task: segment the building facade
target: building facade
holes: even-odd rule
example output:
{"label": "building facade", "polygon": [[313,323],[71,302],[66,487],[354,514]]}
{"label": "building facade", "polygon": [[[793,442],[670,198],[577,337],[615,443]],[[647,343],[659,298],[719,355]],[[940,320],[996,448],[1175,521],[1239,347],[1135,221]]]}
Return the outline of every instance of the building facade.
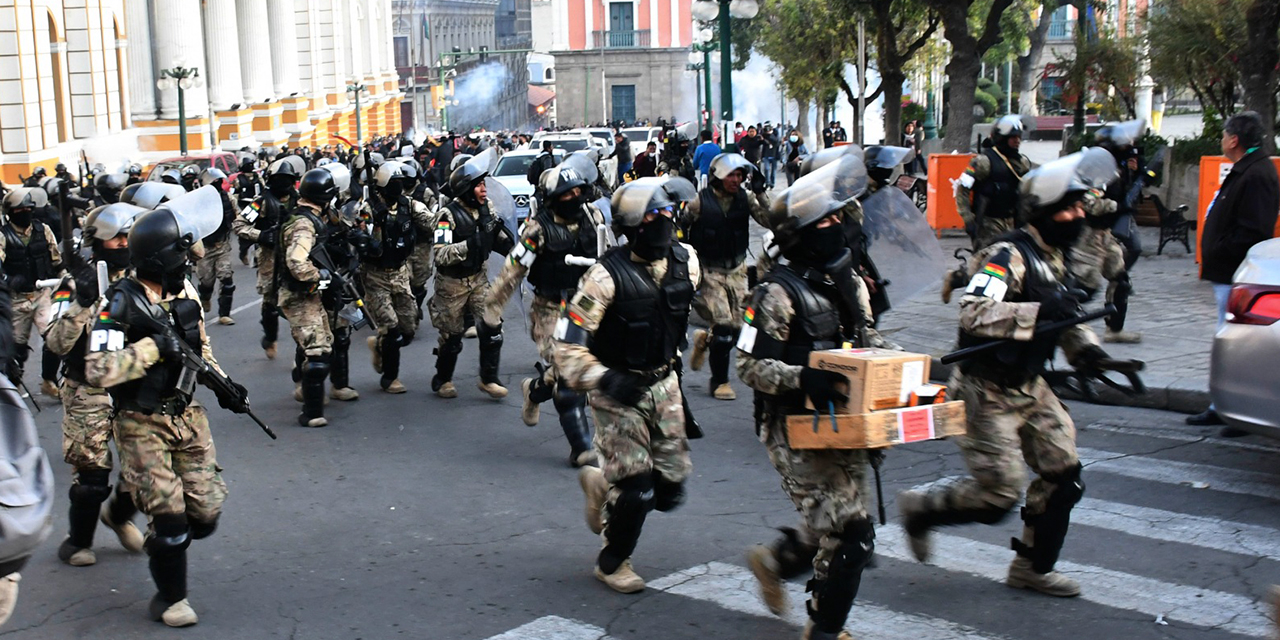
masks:
{"label": "building facade", "polygon": [[535,36],[534,49],[554,55],[555,110],[559,125],[593,124],[608,121],[656,120],[660,118],[689,120],[695,117],[693,102],[686,99],[688,84],[683,75],[692,39],[691,0],[533,0],[532,10],[539,28]]}
{"label": "building facade", "polygon": [[[51,169],[58,161],[74,167],[82,149],[90,163],[102,162],[114,171],[124,160],[147,165],[180,152],[179,89],[157,83],[168,69],[195,69],[181,98],[189,154],[269,146],[341,144],[343,139],[355,141],[357,127],[364,138],[399,132],[400,94],[393,64],[390,0],[0,0],[0,177],[10,185],[39,165]],[[363,86],[357,111],[351,86]]]}

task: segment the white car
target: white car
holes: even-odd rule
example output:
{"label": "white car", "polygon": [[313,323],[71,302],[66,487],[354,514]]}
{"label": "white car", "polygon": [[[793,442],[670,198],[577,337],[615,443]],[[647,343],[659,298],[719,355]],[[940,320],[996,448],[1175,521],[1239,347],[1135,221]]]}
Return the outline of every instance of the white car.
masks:
{"label": "white car", "polygon": [[599,127],[592,127],[590,128],[581,128],[572,130],[571,133],[585,133],[599,140],[603,141],[606,151],[604,155],[608,155],[612,154],[615,144],[613,130],[609,128]]}
{"label": "white car", "polygon": [[582,132],[545,132],[537,134],[531,143],[531,148],[541,150],[542,142],[550,140],[554,148],[562,150],[566,154],[592,147],[592,136]]}
{"label": "white car", "polygon": [[662,127],[631,127],[622,129],[621,132],[630,144],[633,158],[646,151],[649,142],[655,142],[658,146],[658,150],[661,151],[662,145]]}
{"label": "white car", "polygon": [[[504,153],[491,175],[511,193],[515,200],[517,223],[522,225],[526,218],[536,214],[536,203],[534,197],[535,185],[529,183],[527,179],[528,168],[541,152],[540,150],[517,150]],[[552,149],[557,164],[565,158],[565,152],[559,149]]]}

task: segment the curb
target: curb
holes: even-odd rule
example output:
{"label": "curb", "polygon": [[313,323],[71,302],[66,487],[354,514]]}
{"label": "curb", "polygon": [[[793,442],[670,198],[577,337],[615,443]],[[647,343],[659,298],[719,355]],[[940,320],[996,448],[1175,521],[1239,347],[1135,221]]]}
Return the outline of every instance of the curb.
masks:
{"label": "curb", "polygon": [[[1202,412],[1209,406],[1211,399],[1208,390],[1183,388],[1148,382],[1147,393],[1137,396],[1127,395],[1101,384],[1094,384],[1095,398],[1087,401],[1079,393],[1055,391],[1061,399],[1086,402],[1102,405],[1153,409],[1188,414],[1196,414]],[[945,384],[950,376],[952,365],[942,365],[935,357],[929,370],[931,381]]]}

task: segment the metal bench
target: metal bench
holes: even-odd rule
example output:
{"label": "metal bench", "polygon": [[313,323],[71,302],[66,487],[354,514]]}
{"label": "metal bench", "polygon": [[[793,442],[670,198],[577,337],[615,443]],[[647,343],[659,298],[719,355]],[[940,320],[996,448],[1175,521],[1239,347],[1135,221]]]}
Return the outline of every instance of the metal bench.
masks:
{"label": "metal bench", "polygon": [[1194,222],[1187,219],[1184,213],[1190,208],[1185,204],[1181,205],[1175,209],[1171,210],[1165,206],[1158,196],[1149,196],[1157,210],[1160,222],[1160,236],[1157,255],[1161,255],[1165,245],[1171,242],[1181,242],[1187,253],[1191,253],[1189,233],[1195,226]]}

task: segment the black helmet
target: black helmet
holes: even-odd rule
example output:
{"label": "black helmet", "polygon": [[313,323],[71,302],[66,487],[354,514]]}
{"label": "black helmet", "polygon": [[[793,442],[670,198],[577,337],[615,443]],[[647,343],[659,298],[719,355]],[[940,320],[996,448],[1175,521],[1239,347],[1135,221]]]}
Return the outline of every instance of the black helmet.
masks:
{"label": "black helmet", "polygon": [[138,164],[134,163],[129,165],[127,172],[129,176],[140,176],[142,172],[142,166]]}
{"label": "black helmet", "polygon": [[97,175],[94,179],[94,185],[96,193],[108,204],[114,203],[119,200],[120,192],[126,185],[128,179],[128,175],[117,173]]}
{"label": "black helmet", "polygon": [[247,173],[255,170],[256,161],[253,157],[245,156],[240,159],[239,166],[239,171]]}
{"label": "black helmet", "polygon": [[60,162],[55,167],[55,173],[62,173],[67,171],[67,168],[65,164]]}
{"label": "black helmet", "polygon": [[161,175],[161,182],[181,185],[182,175],[177,169],[171,168],[164,171]]}
{"label": "black helmet", "polygon": [[42,177],[47,175],[47,169],[42,166],[37,166],[33,171],[32,177]]}
{"label": "black helmet", "polygon": [[586,179],[572,166],[567,164],[544,170],[539,181],[548,199],[554,201],[561,195],[576,187],[583,187],[587,185]]}
{"label": "black helmet", "polygon": [[268,188],[278,197],[282,197],[292,190],[306,171],[305,162],[298,156],[289,155],[277,159],[268,166],[266,181]]}
{"label": "black helmet", "polygon": [[322,169],[314,169],[309,171],[304,175],[298,188],[300,197],[318,205],[326,206],[339,194],[339,188],[335,182],[332,172]]}
{"label": "black helmet", "polygon": [[167,293],[174,294],[181,290],[182,284],[188,265],[188,251],[197,240],[190,234],[183,234],[173,212],[162,208],[137,216],[128,234],[130,261],[140,278],[161,284]]}
{"label": "black helmet", "polygon": [[476,185],[485,179],[489,174],[480,167],[474,164],[464,163],[452,171],[449,178],[449,186],[451,194],[456,198],[471,206],[479,205],[474,195],[474,189]]}
{"label": "black helmet", "polygon": [[474,155],[464,153],[454,156],[450,163],[449,170],[451,173],[458,168],[474,157]]}
{"label": "black helmet", "polygon": [[147,181],[129,185],[121,192],[119,201],[139,206],[148,209],[153,209],[161,204],[179,196],[185,192],[180,185]]}

